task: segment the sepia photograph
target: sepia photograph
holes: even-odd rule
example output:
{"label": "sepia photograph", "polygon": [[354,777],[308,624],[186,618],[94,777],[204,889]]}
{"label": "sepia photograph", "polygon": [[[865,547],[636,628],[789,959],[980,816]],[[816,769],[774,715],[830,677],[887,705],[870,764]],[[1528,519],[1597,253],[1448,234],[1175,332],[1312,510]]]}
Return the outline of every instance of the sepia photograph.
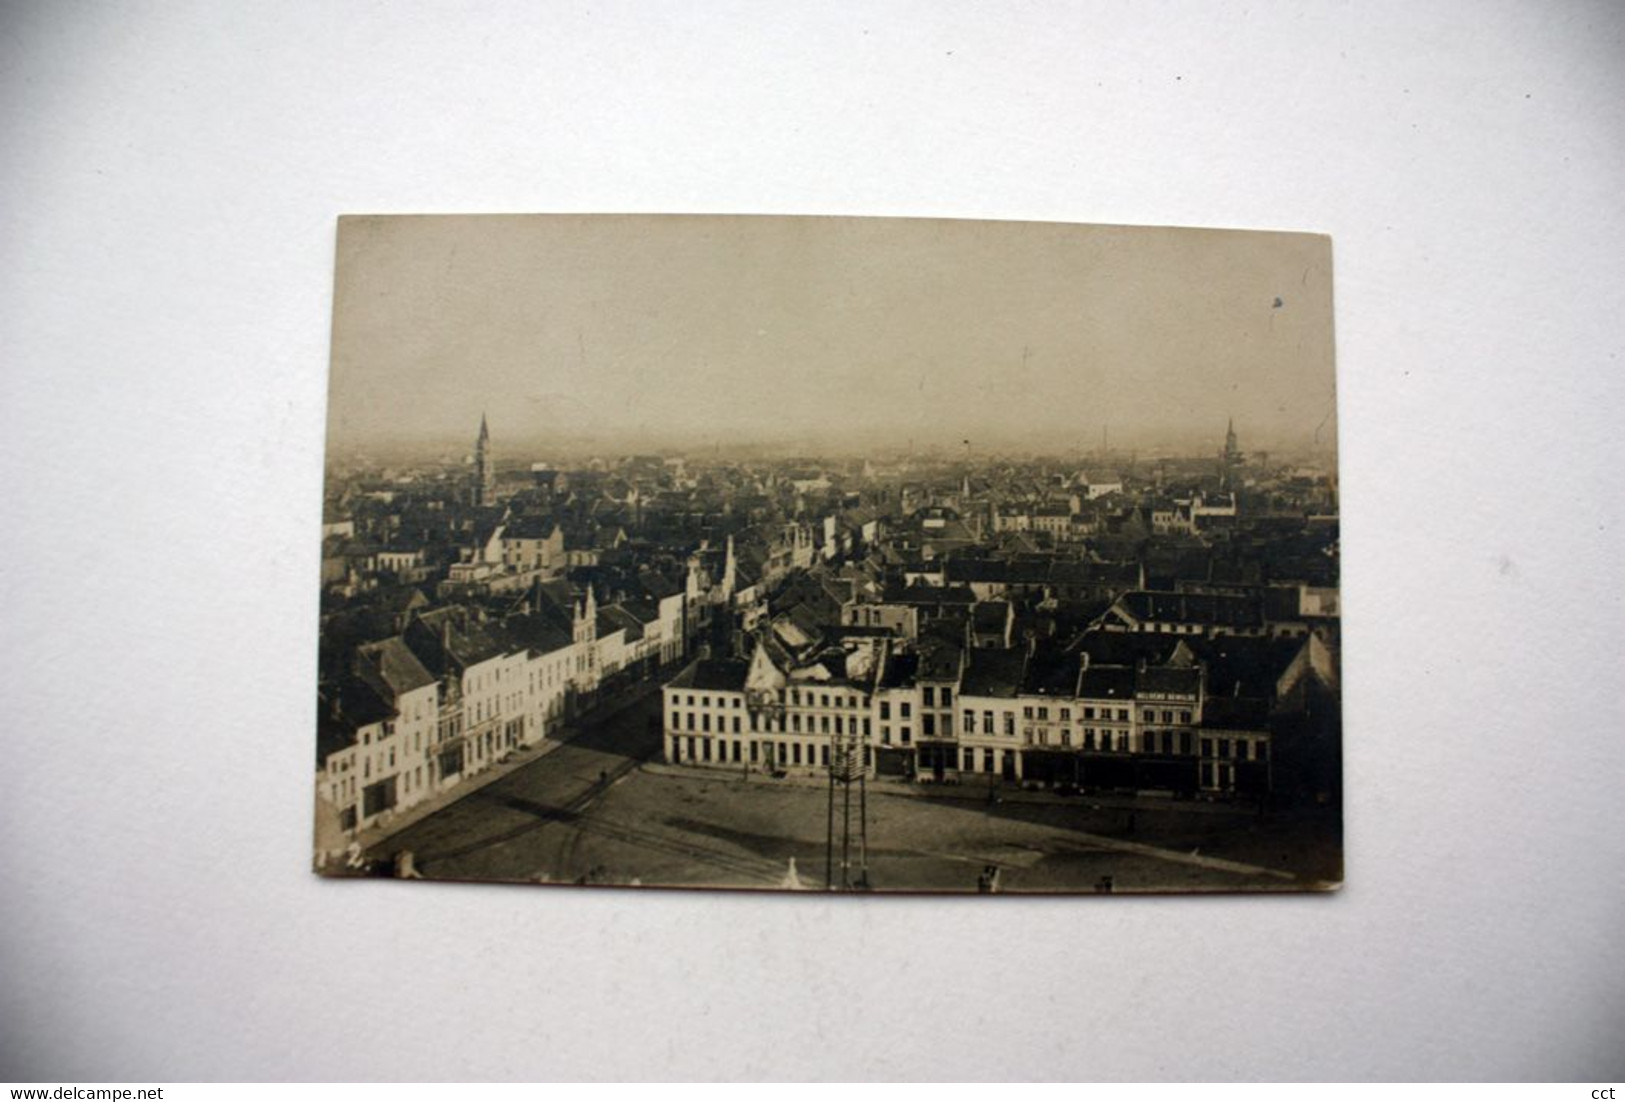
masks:
{"label": "sepia photograph", "polygon": [[1328,891],[1343,883],[1338,461],[1330,238],[1306,233],[894,218],[553,215],[344,216],[338,224],[321,562],[314,869],[325,876],[603,886],[890,893],[1176,893]]}

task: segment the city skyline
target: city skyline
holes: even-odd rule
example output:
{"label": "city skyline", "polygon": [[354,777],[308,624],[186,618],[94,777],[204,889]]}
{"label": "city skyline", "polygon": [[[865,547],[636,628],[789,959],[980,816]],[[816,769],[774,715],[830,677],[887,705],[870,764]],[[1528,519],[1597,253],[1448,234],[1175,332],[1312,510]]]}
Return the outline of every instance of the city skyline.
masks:
{"label": "city skyline", "polygon": [[842,455],[889,449],[952,450],[968,439],[980,452],[1077,453],[1101,446],[1204,453],[1220,440],[1230,417],[1254,448],[1336,451],[1328,241],[1313,235],[1044,224],[848,218],[487,216],[431,218],[348,218],[341,221],[329,425],[329,450],[468,447],[471,426],[488,415],[500,450],[647,451],[745,445]]}
{"label": "city skyline", "polygon": [[[652,441],[645,436],[592,435],[545,433],[515,440],[501,435],[502,423],[488,414],[481,419],[492,425],[491,449],[497,469],[620,460],[633,455],[660,454],[700,461],[741,462],[796,460],[842,463],[862,459],[888,463],[907,459],[925,463],[960,465],[993,462],[1128,463],[1211,458],[1220,454],[1230,421],[1206,435],[1192,434],[1181,440],[1144,436],[1123,441],[1116,435],[1050,447],[1015,441],[996,447],[966,438],[958,439],[851,442],[833,448],[814,437],[741,438],[695,442]],[[473,469],[477,462],[477,440],[466,431],[413,439],[378,440],[367,444],[331,448],[332,461],[419,465],[459,464]],[[1247,452],[1289,463],[1309,462],[1335,470],[1335,439],[1328,436],[1326,443],[1292,446],[1249,437],[1238,428]]]}

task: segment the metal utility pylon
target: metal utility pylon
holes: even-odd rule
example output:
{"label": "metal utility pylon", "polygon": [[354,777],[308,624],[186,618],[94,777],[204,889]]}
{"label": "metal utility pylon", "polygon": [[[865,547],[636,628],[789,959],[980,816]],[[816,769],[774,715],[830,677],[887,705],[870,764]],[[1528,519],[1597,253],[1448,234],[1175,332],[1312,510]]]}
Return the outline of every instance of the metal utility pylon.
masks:
{"label": "metal utility pylon", "polygon": [[[866,771],[862,740],[854,733],[833,736],[830,749],[826,862],[826,884],[830,890],[867,890],[869,886],[867,846]],[[853,785],[857,788],[857,831],[855,840],[853,829]],[[837,831],[837,793],[838,789],[840,809],[839,833]],[[854,862],[854,840],[857,858]]]}

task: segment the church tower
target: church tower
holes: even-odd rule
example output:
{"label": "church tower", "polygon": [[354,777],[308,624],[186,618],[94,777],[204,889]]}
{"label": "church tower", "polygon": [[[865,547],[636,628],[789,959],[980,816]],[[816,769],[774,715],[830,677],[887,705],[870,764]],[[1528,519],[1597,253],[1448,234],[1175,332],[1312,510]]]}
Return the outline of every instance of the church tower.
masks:
{"label": "church tower", "polygon": [[1239,448],[1232,417],[1227,424],[1226,442],[1221,462],[1221,485],[1228,490],[1235,490],[1238,473],[1244,458]]}
{"label": "church tower", "polygon": [[474,503],[479,506],[495,504],[495,478],[494,459],[487,422],[483,413],[475,451]]}

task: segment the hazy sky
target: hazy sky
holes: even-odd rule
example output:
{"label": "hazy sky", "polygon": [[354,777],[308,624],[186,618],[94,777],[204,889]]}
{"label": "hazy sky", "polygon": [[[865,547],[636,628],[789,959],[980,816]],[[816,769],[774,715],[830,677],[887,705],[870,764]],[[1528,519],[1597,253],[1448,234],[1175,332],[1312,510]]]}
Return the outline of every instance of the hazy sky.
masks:
{"label": "hazy sky", "polygon": [[898,443],[1070,449],[1096,446],[1107,423],[1114,446],[1174,441],[1215,446],[1233,415],[1244,447],[1307,444],[1335,433],[1329,239],[1312,235],[942,220],[672,216],[379,216],[340,221],[329,424],[331,447],[472,438],[484,411],[500,451],[587,440],[621,451],[736,441],[805,442],[834,450]]}

